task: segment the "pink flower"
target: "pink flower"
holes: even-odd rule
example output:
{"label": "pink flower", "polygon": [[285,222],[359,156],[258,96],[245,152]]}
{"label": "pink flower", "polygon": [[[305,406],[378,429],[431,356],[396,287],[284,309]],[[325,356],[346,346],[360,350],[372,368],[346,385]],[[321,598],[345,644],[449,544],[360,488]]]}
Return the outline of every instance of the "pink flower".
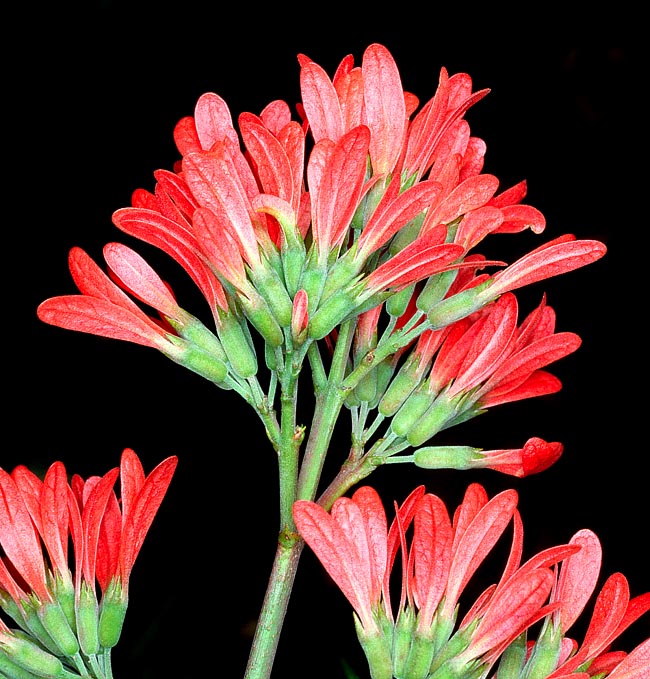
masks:
{"label": "pink flower", "polygon": [[[91,477],[85,481],[75,474],[68,484],[66,470],[61,462],[53,463],[42,479],[21,464],[10,474],[0,468],[0,544],[6,556],[0,560],[0,600],[19,627],[39,645],[67,663],[81,651],[92,658],[117,644],[128,602],[129,580],[134,563],[170,483],[178,460],[174,455],[161,462],[150,474],[145,475],[140,460],[132,450],[126,448],[122,454],[120,467],[111,470],[101,477]],[[119,476],[122,481],[119,501],[112,488]],[[96,598],[97,586],[101,595],[100,602]]]}

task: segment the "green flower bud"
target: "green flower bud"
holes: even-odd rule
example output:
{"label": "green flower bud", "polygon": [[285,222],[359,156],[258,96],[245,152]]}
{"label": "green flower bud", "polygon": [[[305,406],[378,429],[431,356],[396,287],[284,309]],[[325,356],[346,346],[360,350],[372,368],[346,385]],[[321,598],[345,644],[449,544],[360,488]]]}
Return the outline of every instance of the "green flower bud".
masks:
{"label": "green flower bud", "polygon": [[4,602],[2,604],[3,608],[20,626],[26,630],[48,651],[54,655],[60,655],[60,650],[47,631],[39,617],[40,603],[37,605],[32,599],[21,601],[22,607],[16,606],[14,610],[13,606],[7,607]]}
{"label": "green flower bud", "polygon": [[62,609],[57,602],[43,604],[38,612],[44,628],[49,634],[63,655],[70,657],[76,655],[79,651],[79,644],[74,632],[71,628]]}
{"label": "green flower bud", "polygon": [[417,449],[414,453],[413,461],[417,467],[428,469],[448,469],[465,470],[473,468],[472,462],[483,457],[479,449],[468,446],[431,446]]}
{"label": "green flower bud", "polygon": [[393,640],[392,656],[393,662],[393,672],[395,677],[403,677],[405,671],[407,660],[410,654],[415,625],[415,615],[412,608],[408,607],[401,611],[395,625]]}
{"label": "green flower bud", "polygon": [[427,281],[417,298],[416,305],[420,311],[427,312],[444,298],[457,275],[457,270],[450,270],[431,276]]}
{"label": "green flower bud", "polygon": [[208,353],[213,355],[220,359],[222,362],[226,362],[227,358],[226,354],[217,336],[198,319],[185,311],[182,324],[172,319],[167,319],[181,337],[196,345]]}
{"label": "green flower bud", "polygon": [[256,355],[248,337],[241,324],[247,321],[238,319],[234,314],[223,314],[221,321],[221,326],[218,331],[220,339],[231,366],[234,372],[241,377],[245,379],[254,376],[257,372],[258,367]]}
{"label": "green flower bud", "polygon": [[[277,347],[282,345],[284,341],[284,336],[281,328],[266,302],[261,297],[252,301],[241,295],[238,299],[242,307],[247,318],[251,324],[260,334],[264,340],[272,346]],[[223,343],[223,337],[221,339]]]}
{"label": "green flower bud", "polygon": [[390,356],[379,363],[374,370],[377,376],[376,389],[376,395],[369,403],[371,409],[376,408],[380,400],[384,394],[393,375],[395,366]]}
{"label": "green flower bud", "polygon": [[325,337],[350,314],[354,312],[357,306],[357,297],[358,291],[353,288],[350,289],[340,290],[330,296],[318,309],[309,320],[308,327],[308,336],[316,341]]}
{"label": "green flower bud", "polygon": [[283,249],[281,254],[282,258],[284,277],[286,288],[292,298],[300,287],[300,282],[306,258],[306,254],[304,248],[304,244],[300,241],[301,247],[292,246]]}
{"label": "green flower bud", "polygon": [[406,310],[414,291],[415,286],[414,284],[397,292],[387,299],[385,305],[386,312],[393,317],[400,317]]}
{"label": "green flower bud", "polygon": [[420,358],[413,353],[406,360],[388,386],[378,405],[379,412],[386,417],[392,417],[403,404],[411,393],[416,389],[422,380],[423,372],[419,370]]}
{"label": "green flower bud", "polygon": [[85,581],[81,587],[80,596],[77,604],[76,611],[77,624],[76,625],[79,642],[83,653],[87,655],[94,655],[98,653],[100,649],[98,633],[98,604],[94,590]]}
{"label": "green flower bud", "polygon": [[[220,359],[196,346],[189,343],[185,345],[185,351],[179,356],[170,356],[174,361],[200,375],[210,381],[220,384],[227,377],[228,371],[227,366]],[[179,341],[175,338],[174,343],[178,345]]]}
{"label": "green flower bud", "polygon": [[[6,671],[6,676],[17,679],[32,679],[36,677],[44,679],[62,679],[65,675],[64,666],[58,658],[36,645],[25,636],[3,634],[0,639],[0,670]],[[25,671],[27,673],[11,672],[11,664]]]}
{"label": "green flower bud", "polygon": [[435,400],[428,409],[409,430],[406,436],[407,440],[412,446],[416,447],[421,445],[443,429],[446,423],[452,418],[455,413],[455,404],[443,397]]}
{"label": "green flower bud", "polygon": [[522,633],[508,647],[501,656],[499,660],[496,679],[519,679],[522,674],[527,654],[526,634]]}
{"label": "green flower bud", "polygon": [[128,604],[128,599],[122,596],[122,590],[121,585],[117,582],[112,582],[105,592],[100,605],[100,612],[98,633],[101,646],[105,648],[112,648],[118,643],[121,633]]}
{"label": "green flower bud", "polygon": [[426,383],[410,394],[391,421],[391,429],[396,435],[405,438],[419,419],[427,410],[434,401],[435,394],[430,392]]}
{"label": "green flower bud", "polygon": [[257,274],[253,274],[254,282],[256,289],[269,306],[272,314],[282,329],[290,326],[293,306],[291,298],[286,288],[284,283],[273,269],[269,268],[264,271],[262,275]]}
{"label": "green flower bud", "polygon": [[490,299],[480,295],[490,284],[489,280],[472,288],[463,291],[443,300],[432,307],[427,313],[427,318],[433,329],[439,329],[447,326],[463,318],[480,309],[488,303]]}

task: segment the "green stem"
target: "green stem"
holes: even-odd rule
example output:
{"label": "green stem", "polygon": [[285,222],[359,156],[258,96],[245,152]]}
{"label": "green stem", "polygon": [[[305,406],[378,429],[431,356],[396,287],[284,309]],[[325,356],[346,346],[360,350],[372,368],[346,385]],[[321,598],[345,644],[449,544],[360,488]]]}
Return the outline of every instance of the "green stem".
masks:
{"label": "green stem", "polygon": [[296,534],[283,533],[280,537],[260,616],[256,627],[254,639],[245,674],[243,679],[269,679],[271,672],[279,639],[304,542]]}
{"label": "green stem", "polygon": [[315,414],[300,471],[297,498],[313,500],[316,494],[323,466],[330,444],[334,428],[344,402],[347,391],[341,385],[345,375],[351,342],[353,337],[354,325],[351,320],[342,324],[340,328],[332,361],[328,382],[325,391],[317,394]]}

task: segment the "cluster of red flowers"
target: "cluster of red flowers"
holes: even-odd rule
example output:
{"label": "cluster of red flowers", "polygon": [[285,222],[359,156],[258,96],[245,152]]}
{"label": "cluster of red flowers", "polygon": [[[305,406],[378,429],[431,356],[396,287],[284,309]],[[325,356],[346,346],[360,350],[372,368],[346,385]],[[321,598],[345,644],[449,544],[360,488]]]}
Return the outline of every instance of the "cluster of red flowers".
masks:
{"label": "cluster of red flowers", "polygon": [[[477,679],[487,677],[514,679],[536,677],[542,679],[591,678],[628,679],[648,677],[650,658],[650,638],[630,653],[609,650],[613,641],[650,608],[650,592],[631,598],[626,578],[620,573],[611,574],[597,595],[593,615],[581,645],[567,635],[594,592],[600,573],[602,554],[597,536],[589,530],[579,530],[568,543],[546,549],[521,564],[523,549],[523,525],[517,509],[518,496],[514,490],[504,491],[490,499],[482,486],[472,483],[451,518],[443,501],[420,486],[413,491],[399,507],[395,504],[395,518],[388,529],[385,510],[375,489],[362,485],[350,498],[339,497],[328,514],[317,502],[297,501],[293,511],[298,529],[354,609],[358,636],[367,656],[373,679]],[[463,590],[511,523],[514,531],[509,557],[499,581],[488,586],[457,623]],[[401,598],[396,608],[391,601],[391,575],[401,549]],[[536,638],[526,638],[533,625],[542,622]],[[406,535],[413,523],[410,546]]]}
{"label": "cluster of red flowers", "polygon": [[[52,463],[42,479],[24,466],[18,466],[10,473],[0,468],[0,543],[5,557],[0,559],[0,605],[19,628],[12,629],[0,618],[0,676],[19,679],[38,677],[58,678],[89,677],[100,679],[111,677],[111,649],[118,643],[128,603],[129,580],[134,563],[175,471],[178,458],[169,456],[146,477],[140,460],[132,450],[124,449],[119,468],[112,469],[103,476],[84,479],[75,474],[69,483],[64,465],[60,462]],[[113,488],[119,476],[121,490],[119,500]]]}

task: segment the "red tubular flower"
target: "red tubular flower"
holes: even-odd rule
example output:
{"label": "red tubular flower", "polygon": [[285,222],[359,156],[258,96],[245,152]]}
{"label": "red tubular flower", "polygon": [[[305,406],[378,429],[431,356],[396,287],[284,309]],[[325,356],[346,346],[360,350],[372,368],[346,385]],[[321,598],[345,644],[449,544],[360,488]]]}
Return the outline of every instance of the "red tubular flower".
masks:
{"label": "red tubular flower", "polygon": [[[52,463],[42,480],[24,466],[19,466],[10,474],[0,468],[0,542],[5,556],[0,561],[0,604],[30,639],[79,671],[79,650],[92,659],[117,643],[128,601],[128,585],[134,562],[171,481],[177,462],[176,456],[169,457],[145,476],[140,460],[132,450],[124,449],[120,466],[100,477],[92,477],[84,481],[74,474],[69,486],[65,468],[61,462]],[[119,501],[112,488],[121,475],[121,496]],[[68,555],[69,543],[73,548],[73,555]],[[97,603],[97,588],[102,597]]]}
{"label": "red tubular flower", "polygon": [[[547,679],[584,678],[611,672],[611,677],[631,679],[633,670],[645,667],[649,649],[646,641],[628,655],[622,652],[606,653],[612,641],[650,608],[650,593],[630,599],[624,576],[617,574],[609,578],[598,597],[591,622],[580,649],[566,634],[588,602],[597,580],[601,557],[600,544],[592,531],[581,530],[566,544],[545,549],[522,564],[523,528],[516,506],[518,498],[514,490],[503,491],[490,499],[480,484],[471,484],[451,520],[442,500],[418,487],[401,507],[395,506],[395,517],[387,533],[385,512],[375,491],[363,486],[351,497],[335,501],[331,514],[314,502],[300,501],[294,504],[294,516],[298,530],[350,602],[363,625],[357,629],[363,645],[368,630],[380,635],[379,627],[391,640],[392,673],[397,676],[463,679],[468,676],[500,676],[491,669],[522,640],[538,621],[543,625],[537,642],[530,644],[521,675]],[[512,522],[514,532],[509,556],[500,581],[487,587],[473,605],[468,606],[461,622],[456,621],[462,593]],[[401,546],[402,585],[397,620],[392,615],[389,580]],[[411,521],[414,527],[410,547],[406,535]]]}

